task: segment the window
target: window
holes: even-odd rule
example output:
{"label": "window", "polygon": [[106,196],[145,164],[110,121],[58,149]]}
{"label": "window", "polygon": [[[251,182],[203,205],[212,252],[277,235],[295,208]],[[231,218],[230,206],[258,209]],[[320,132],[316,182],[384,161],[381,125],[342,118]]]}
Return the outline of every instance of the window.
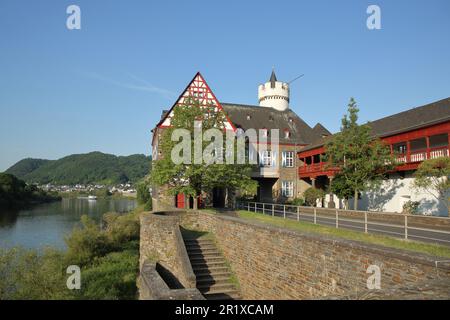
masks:
{"label": "window", "polygon": [[289,130],[285,130],[284,132],[285,136],[285,139],[289,139],[291,135]]}
{"label": "window", "polygon": [[262,152],[261,159],[261,165],[264,166],[272,166],[272,155],[270,150],[266,150]]}
{"label": "window", "polygon": [[249,120],[251,119],[251,116],[248,114],[247,113],[246,119]]}
{"label": "window", "polygon": [[268,137],[268,129],[267,128],[263,128],[262,130],[261,128],[262,137],[266,137],[264,138]]}
{"label": "window", "polygon": [[285,167],[294,167],[294,152],[292,151],[283,151],[282,156],[282,166]]}
{"label": "window", "polygon": [[294,193],[293,186],[293,181],[282,181],[282,196],[287,197],[293,197]]}

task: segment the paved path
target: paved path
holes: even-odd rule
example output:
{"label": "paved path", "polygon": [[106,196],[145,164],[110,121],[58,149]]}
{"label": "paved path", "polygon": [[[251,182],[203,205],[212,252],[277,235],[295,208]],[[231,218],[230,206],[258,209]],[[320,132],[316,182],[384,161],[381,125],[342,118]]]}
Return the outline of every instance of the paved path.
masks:
{"label": "paved path", "polygon": [[[442,233],[438,230],[434,231],[430,230],[416,230],[421,228],[408,227],[408,239],[430,243],[433,243],[450,246],[450,234],[446,233]],[[368,221],[368,232],[378,234],[387,235],[398,238],[404,239],[404,225],[396,225],[387,223],[373,222]],[[364,232],[364,219],[353,218],[349,218],[339,218],[338,226],[340,228]],[[317,224],[335,227],[336,225],[336,218],[318,213],[316,219]],[[314,215],[310,213],[304,213],[300,212],[300,221],[314,222]],[[294,220],[297,220],[297,213],[286,212],[286,218]],[[284,217],[283,212],[275,210],[274,215],[280,217]],[[270,210],[266,210],[266,214],[271,214]],[[261,209],[256,210],[260,213],[262,213]],[[255,212],[252,208],[249,212]]]}

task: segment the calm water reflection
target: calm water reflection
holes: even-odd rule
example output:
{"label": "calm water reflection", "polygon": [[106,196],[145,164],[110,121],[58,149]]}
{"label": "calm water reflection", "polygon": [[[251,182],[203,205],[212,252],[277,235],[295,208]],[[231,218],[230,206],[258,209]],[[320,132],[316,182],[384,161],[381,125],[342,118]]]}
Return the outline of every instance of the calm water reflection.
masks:
{"label": "calm water reflection", "polygon": [[86,199],[64,199],[61,201],[37,206],[29,209],[18,211],[2,211],[0,208],[0,247],[9,247],[18,245],[29,248],[41,248],[47,246],[51,246],[63,249],[65,248],[64,237],[79,223],[81,215],[86,214],[98,222],[104,213],[113,211],[123,213],[133,210],[137,205],[135,200],[129,199],[101,199],[94,201]]}

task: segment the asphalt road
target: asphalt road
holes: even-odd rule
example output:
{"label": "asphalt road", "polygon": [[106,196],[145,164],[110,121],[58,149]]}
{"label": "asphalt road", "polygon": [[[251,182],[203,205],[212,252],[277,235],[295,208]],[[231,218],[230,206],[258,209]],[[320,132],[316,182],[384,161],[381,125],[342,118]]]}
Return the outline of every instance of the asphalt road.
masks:
{"label": "asphalt road", "polygon": [[[408,227],[408,239],[413,240],[450,246],[450,233],[439,232],[439,230],[422,230],[419,228]],[[368,221],[368,233],[387,235],[390,236],[403,239],[405,238],[404,225],[395,225],[386,223],[374,222]],[[338,227],[340,228],[363,232],[364,232],[364,219],[352,218],[338,218]],[[316,219],[317,224],[336,227],[336,221],[335,217],[328,216],[318,213]],[[310,213],[304,213],[300,212],[299,218],[301,221],[314,222],[314,215]],[[297,220],[297,213],[287,212],[286,211],[286,218],[288,219]],[[284,216],[283,211],[275,210],[274,215],[280,217]],[[271,210],[266,210],[266,214],[271,215]],[[262,209],[257,209],[258,213],[262,213]],[[254,208],[249,210],[254,213]]]}

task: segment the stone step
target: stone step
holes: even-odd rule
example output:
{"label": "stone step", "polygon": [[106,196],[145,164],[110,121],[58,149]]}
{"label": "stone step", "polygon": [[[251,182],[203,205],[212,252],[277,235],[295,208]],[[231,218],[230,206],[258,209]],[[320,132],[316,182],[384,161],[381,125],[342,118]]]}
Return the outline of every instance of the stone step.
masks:
{"label": "stone step", "polygon": [[220,251],[215,247],[214,246],[208,247],[188,247],[190,246],[186,247],[187,252],[209,252],[213,251],[218,252]]}
{"label": "stone step", "polygon": [[225,259],[223,258],[224,257],[220,255],[218,256],[200,256],[190,257],[191,263],[191,264],[194,263],[201,261],[210,262],[225,262]]}
{"label": "stone step", "polygon": [[224,268],[224,270],[222,271],[208,272],[210,271],[203,271],[195,272],[195,273],[197,280],[200,279],[210,278],[225,277],[231,277],[231,272],[227,269],[229,268]]}
{"label": "stone step", "polygon": [[202,294],[215,293],[222,293],[228,290],[236,290],[235,286],[231,283],[227,282],[229,283],[222,283],[216,284],[210,285],[212,284],[198,284],[197,287]]}
{"label": "stone step", "polygon": [[192,266],[194,273],[205,274],[211,274],[217,272],[229,272],[229,269],[227,265],[223,263],[223,267],[217,264],[209,267],[206,264],[205,266],[201,265],[195,266],[197,267]]}
{"label": "stone step", "polygon": [[228,269],[228,267],[224,261],[206,262],[207,261],[198,261],[196,262],[191,262],[192,270],[193,268],[194,273],[199,270],[203,270],[202,271],[206,270],[210,270],[217,267],[226,268]]}
{"label": "stone step", "polygon": [[200,285],[207,285],[222,284],[226,284],[230,283],[230,277],[226,277],[220,277],[204,278],[200,278],[202,279],[197,278],[197,286]]}
{"label": "stone step", "polygon": [[184,239],[184,242],[187,244],[214,244],[214,241],[210,239]]}
{"label": "stone step", "polygon": [[221,253],[219,252],[213,252],[201,253],[193,252],[195,253],[189,252],[188,251],[188,256],[191,258],[208,257],[215,257],[219,256],[222,257]]}
{"label": "stone step", "polygon": [[234,300],[238,300],[242,299],[242,298],[237,290],[228,290],[230,291],[215,293],[211,293],[203,294],[206,299],[209,300],[228,300],[232,299]]}

